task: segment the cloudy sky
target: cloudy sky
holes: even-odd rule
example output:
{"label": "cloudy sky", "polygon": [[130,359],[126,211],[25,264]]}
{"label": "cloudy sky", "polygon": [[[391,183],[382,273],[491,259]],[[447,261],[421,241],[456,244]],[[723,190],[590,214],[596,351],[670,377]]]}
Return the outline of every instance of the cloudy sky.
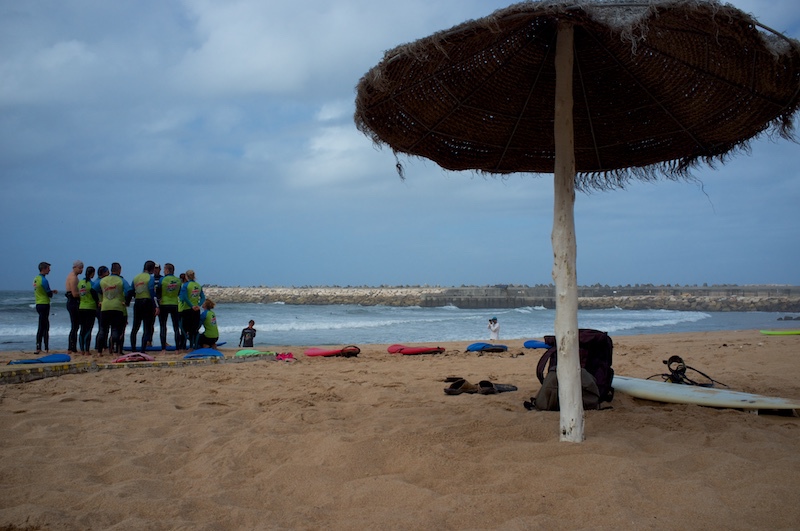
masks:
{"label": "cloudy sky", "polygon": [[[97,266],[119,260],[128,278],[139,272],[145,259],[174,263],[179,271],[194,269],[202,283],[246,286],[551,284],[552,175],[516,175],[500,179],[440,170],[433,162],[403,158],[407,180],[399,180],[391,150],[377,150],[352,124],[356,83],[389,49],[509,5],[498,0],[307,0],[303,2],[250,0],[0,0],[0,217],[4,240],[2,289],[29,289],[39,261],[52,262],[51,285],[60,289],[74,259]],[[800,144],[764,138],[720,168],[696,171],[700,183],[637,183],[621,191],[577,195],[578,284],[800,284]],[[795,0],[736,0],[731,3],[757,17],[761,23],[800,39],[800,3]]]}

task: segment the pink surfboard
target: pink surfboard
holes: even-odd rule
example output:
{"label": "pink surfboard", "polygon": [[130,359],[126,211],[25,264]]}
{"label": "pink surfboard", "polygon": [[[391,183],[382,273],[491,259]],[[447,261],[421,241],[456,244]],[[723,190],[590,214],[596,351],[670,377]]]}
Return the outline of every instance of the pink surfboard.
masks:
{"label": "pink surfboard", "polygon": [[308,349],[303,353],[307,356],[316,357],[326,357],[337,356],[352,357],[357,356],[360,352],[360,348],[356,346],[351,345],[343,348],[335,349],[326,349],[314,347]]}

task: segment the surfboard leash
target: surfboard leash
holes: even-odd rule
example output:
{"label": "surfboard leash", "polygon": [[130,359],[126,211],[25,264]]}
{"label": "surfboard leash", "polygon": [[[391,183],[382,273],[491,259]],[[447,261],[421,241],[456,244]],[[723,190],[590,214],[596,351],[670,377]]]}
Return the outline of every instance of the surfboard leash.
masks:
{"label": "surfboard leash", "polygon": [[[653,375],[647,378],[649,380],[660,376],[664,382],[705,387],[714,387],[714,384],[718,384],[727,388],[730,386],[714,379],[705,373],[693,367],[686,365],[683,359],[677,355],[673,355],[667,360],[662,360],[669,370],[669,374],[659,374]],[[686,375],[687,369],[697,373],[709,380],[709,383],[704,383],[697,382]]]}

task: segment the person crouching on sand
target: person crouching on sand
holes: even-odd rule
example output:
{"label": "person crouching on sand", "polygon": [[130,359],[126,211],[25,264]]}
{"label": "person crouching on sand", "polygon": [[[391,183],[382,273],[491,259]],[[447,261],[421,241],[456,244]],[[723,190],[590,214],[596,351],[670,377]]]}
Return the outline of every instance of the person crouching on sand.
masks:
{"label": "person crouching on sand", "polygon": [[215,304],[211,299],[206,299],[202,306],[203,309],[200,315],[200,321],[204,328],[203,332],[199,336],[197,344],[199,348],[206,346],[213,348],[216,348],[216,344],[219,339],[219,334],[215,312],[213,310]]}

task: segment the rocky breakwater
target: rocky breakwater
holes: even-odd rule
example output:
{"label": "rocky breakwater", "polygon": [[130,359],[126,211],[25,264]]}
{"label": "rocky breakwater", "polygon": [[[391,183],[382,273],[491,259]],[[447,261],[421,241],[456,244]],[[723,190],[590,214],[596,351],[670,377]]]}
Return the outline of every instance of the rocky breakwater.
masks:
{"label": "rocky breakwater", "polygon": [[[429,287],[312,287],[294,288],[272,287],[230,287],[204,286],[206,295],[217,302],[228,303],[279,303],[303,305],[322,305],[343,304],[434,307],[452,305],[461,308],[511,308],[531,306],[556,307],[552,287],[471,287],[451,288]],[[800,287],[754,287],[680,288],[661,287],[643,288],[597,288],[583,287],[579,294],[579,308],[584,309],[597,309],[618,308],[629,310],[660,309],[715,312],[736,311],[800,312]]]}
{"label": "rocky breakwater", "polygon": [[[639,285],[633,286],[587,286],[579,287],[579,309],[599,309],[618,308],[632,310],[665,309],[671,310],[716,312],[735,311],[800,312],[800,286],[715,286],[691,287]],[[536,287],[518,286],[494,286],[450,288],[443,295],[429,296],[424,303],[429,306],[439,306],[449,304],[462,308],[491,308],[536,307],[555,308],[554,286],[541,285]]]}
{"label": "rocky breakwater", "polygon": [[229,287],[207,286],[203,288],[207,297],[221,303],[278,303],[307,305],[357,304],[367,306],[381,305],[392,306],[419,306],[428,297],[437,295],[443,292],[445,288],[415,287],[352,288],[328,287],[288,288],[276,287]]}
{"label": "rocky breakwater", "polygon": [[597,309],[618,308],[628,310],[660,309],[667,310],[717,312],[731,311],[741,312],[754,311],[777,312],[800,312],[800,299],[784,297],[754,296],[728,296],[724,297],[704,296],[664,296],[650,295],[646,296],[583,297],[579,299],[579,308],[584,309]]}

